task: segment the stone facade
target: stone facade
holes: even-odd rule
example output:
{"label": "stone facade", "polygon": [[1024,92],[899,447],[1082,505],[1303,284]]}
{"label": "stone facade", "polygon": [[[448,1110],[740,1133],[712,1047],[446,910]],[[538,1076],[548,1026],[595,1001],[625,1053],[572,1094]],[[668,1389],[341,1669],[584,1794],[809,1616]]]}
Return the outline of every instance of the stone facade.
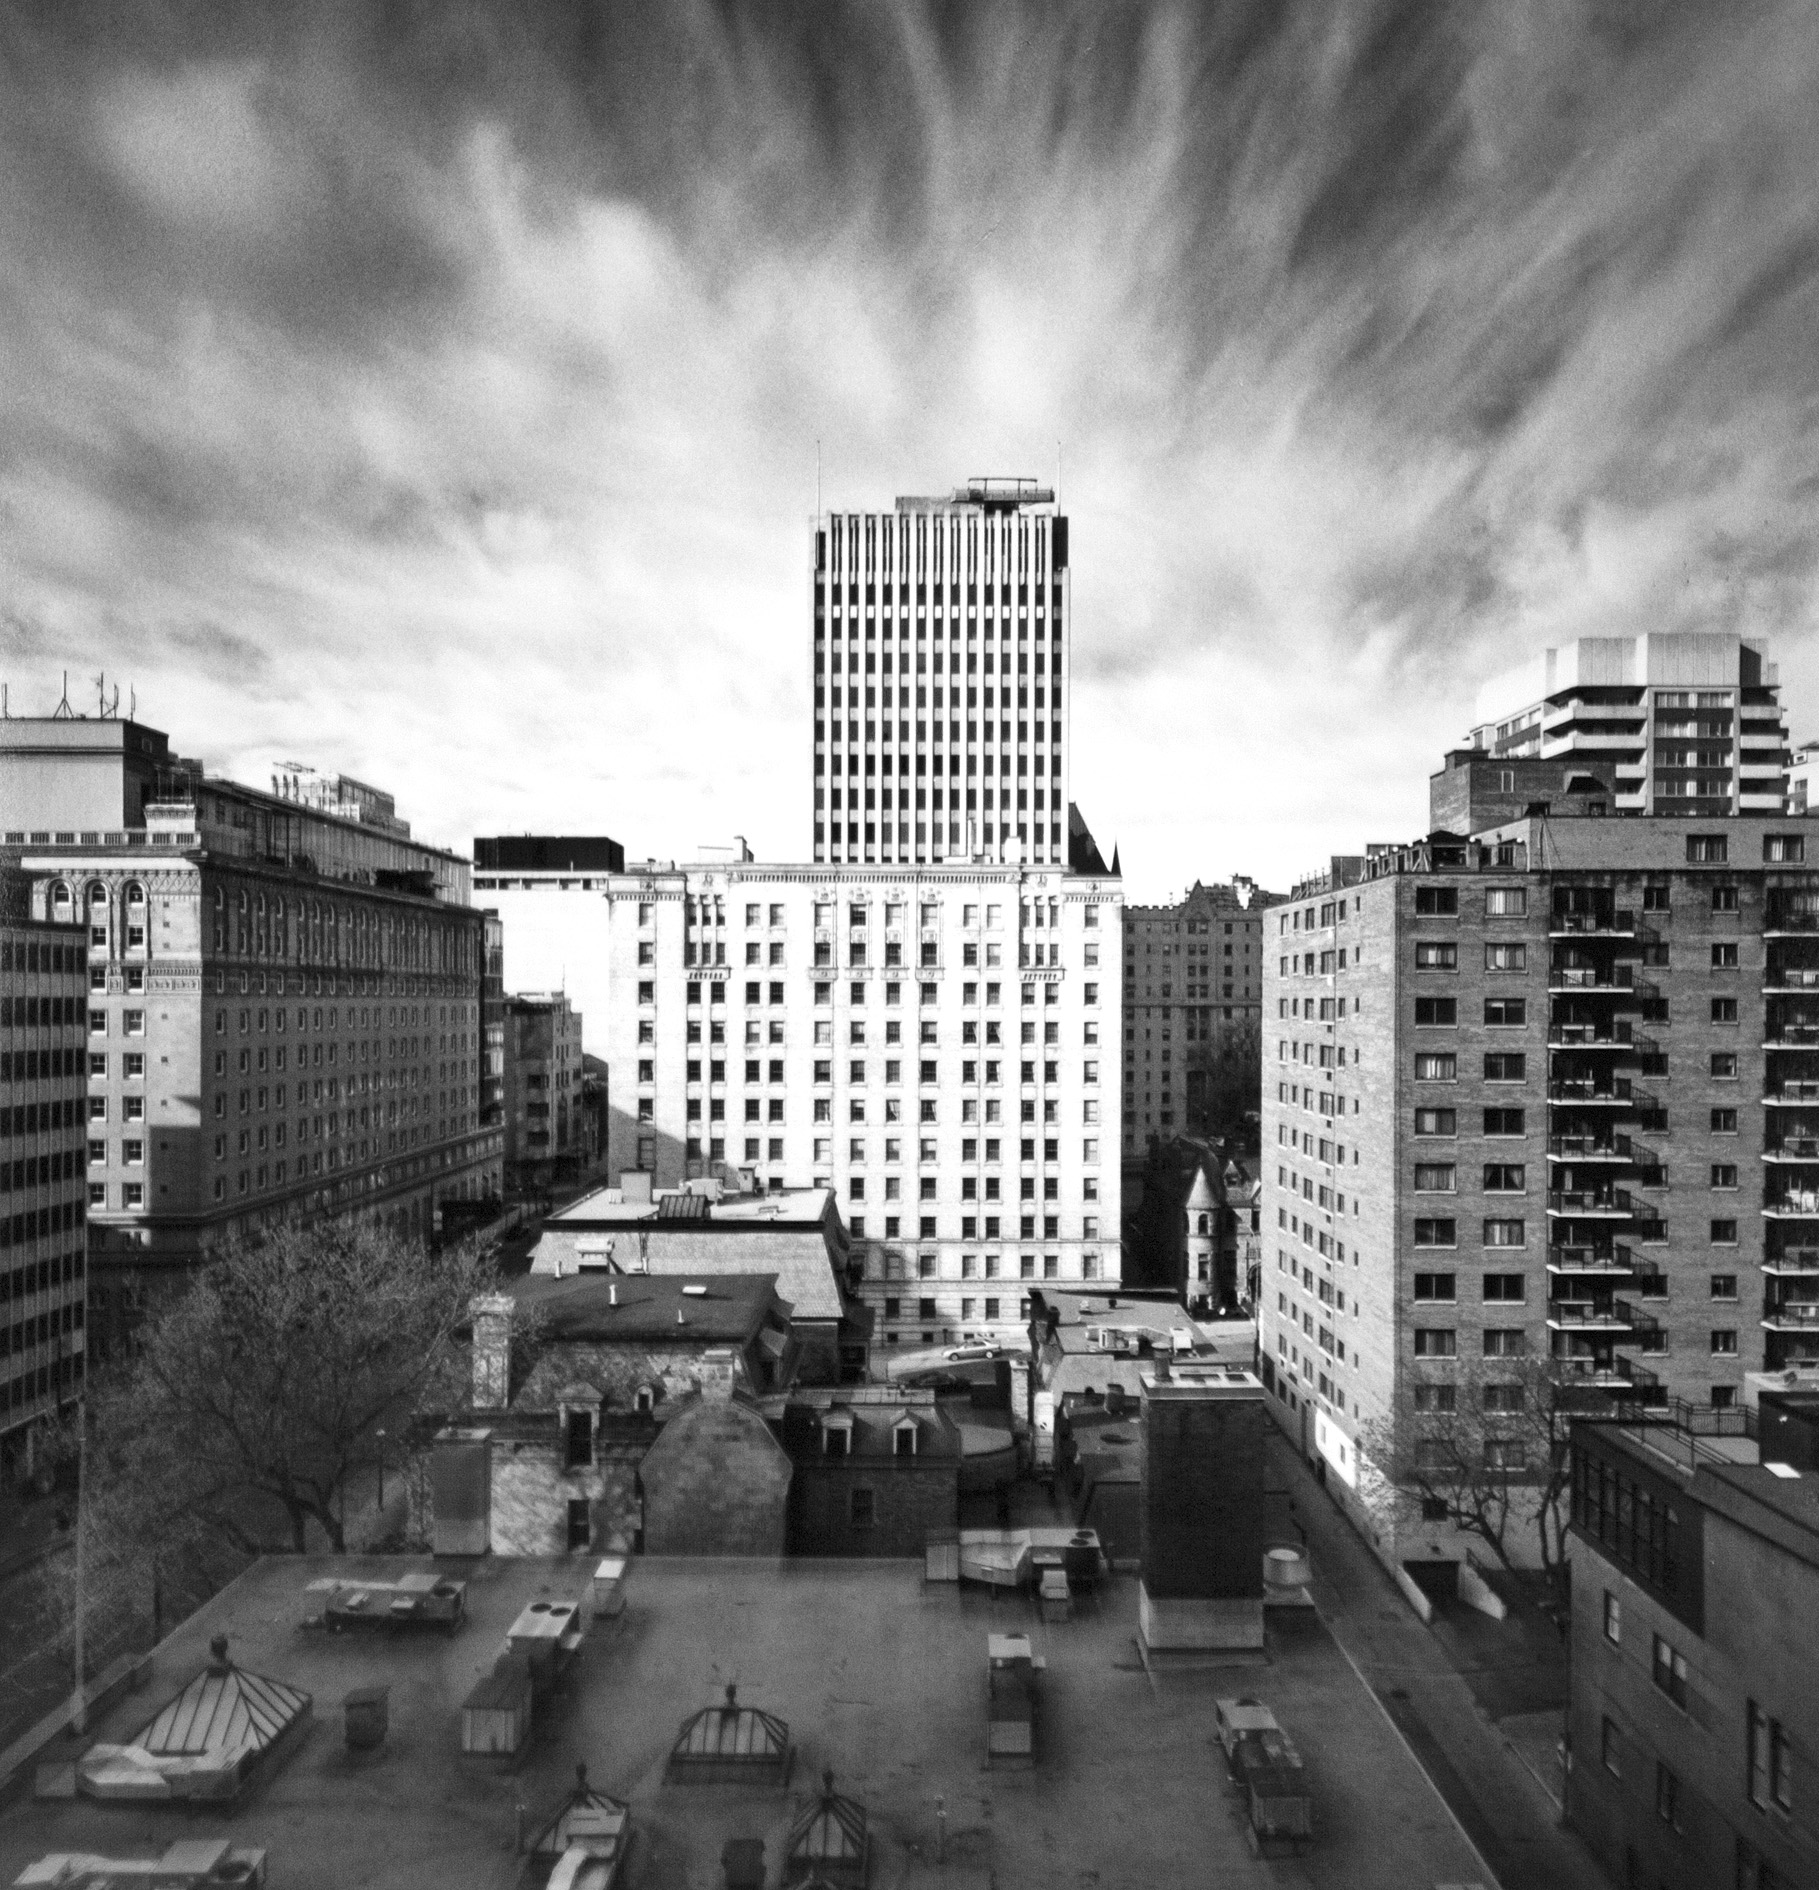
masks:
{"label": "stone facade", "polygon": [[792,1471],[789,1457],[756,1407],[739,1396],[723,1399],[701,1398],[670,1419],[645,1457],[640,1472],[643,1492],[645,1552],[658,1555],[782,1557],[787,1547],[788,1502]]}

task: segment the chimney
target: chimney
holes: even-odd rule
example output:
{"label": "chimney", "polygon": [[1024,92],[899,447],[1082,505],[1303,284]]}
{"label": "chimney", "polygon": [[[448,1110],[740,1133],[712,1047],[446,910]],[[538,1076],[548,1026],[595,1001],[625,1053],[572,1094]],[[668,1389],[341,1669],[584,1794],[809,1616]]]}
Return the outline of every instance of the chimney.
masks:
{"label": "chimney", "polygon": [[497,1293],[477,1295],[469,1302],[473,1333],[471,1399],[476,1410],[503,1410],[508,1406],[510,1393],[510,1349],[513,1303],[510,1295]]}
{"label": "chimney", "polygon": [[702,1402],[723,1404],[730,1402],[735,1385],[738,1367],[736,1355],[731,1348],[715,1347],[704,1352],[696,1368]]}
{"label": "chimney", "polygon": [[616,1280],[609,1281],[609,1305],[616,1308],[618,1304]]}

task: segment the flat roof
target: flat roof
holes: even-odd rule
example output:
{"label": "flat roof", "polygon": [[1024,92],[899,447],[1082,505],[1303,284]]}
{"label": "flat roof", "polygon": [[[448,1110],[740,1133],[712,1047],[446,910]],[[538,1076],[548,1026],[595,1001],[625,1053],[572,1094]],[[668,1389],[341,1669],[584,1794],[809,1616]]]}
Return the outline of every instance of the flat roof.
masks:
{"label": "flat roof", "polygon": [[[529,1745],[515,1763],[461,1756],[459,1709],[525,1605],[579,1594],[597,1556],[438,1562],[467,1585],[468,1624],[453,1638],[304,1633],[298,1623],[320,1603],[305,1587],[320,1576],[391,1580],[429,1558],[281,1557],[258,1562],[159,1647],[150,1684],[91,1722],[96,1739],[119,1739],[205,1663],[210,1635],[228,1633],[232,1659],[312,1693],[315,1720],[304,1739],[251,1785],[230,1815],[25,1797],[0,1811],[0,1884],[52,1850],[155,1856],[174,1838],[231,1834],[235,1846],[268,1848],[272,1882],[309,1890],[377,1882],[403,1890],[511,1890],[525,1861],[512,1850],[520,1803],[534,1832],[572,1789],[579,1762],[593,1788],[629,1803],[636,1890],[668,1890],[719,1881],[721,1845],[732,1836],[762,1838],[773,1872],[825,1767],[868,1814],[876,1885],[922,1879],[937,1839],[936,1802],[944,1802],[949,1866],[956,1886],[1054,1890],[1060,1858],[1070,1879],[1116,1884],[1264,1881],[1271,1871],[1251,1860],[1216,1751],[1215,1699],[1254,1693],[1270,1706],[1302,1755],[1318,1809],[1320,1839],[1293,1872],[1318,1890],[1397,1890],[1486,1876],[1438,1796],[1317,1619],[1271,1623],[1271,1664],[1145,1673],[1136,1656],[1137,1580],[1118,1574],[1068,1623],[1047,1624],[1029,1599],[924,1582],[922,1561],[629,1560],[623,1616],[592,1624],[566,1677],[534,1707]],[[667,1786],[664,1764],[683,1721],[721,1698],[735,1680],[740,1702],[785,1720],[798,1753],[788,1789]],[[1033,1772],[984,1771],[987,1635],[1021,1630],[1044,1659]],[[389,1733],[374,1753],[350,1753],[342,1738],[342,1702],[352,1689],[389,1685]]]}
{"label": "flat roof", "polygon": [[549,1340],[622,1339],[743,1343],[757,1330],[776,1293],[776,1273],[647,1276],[590,1272],[562,1278],[526,1274],[503,1284],[517,1307],[537,1310],[545,1322],[542,1335]]}

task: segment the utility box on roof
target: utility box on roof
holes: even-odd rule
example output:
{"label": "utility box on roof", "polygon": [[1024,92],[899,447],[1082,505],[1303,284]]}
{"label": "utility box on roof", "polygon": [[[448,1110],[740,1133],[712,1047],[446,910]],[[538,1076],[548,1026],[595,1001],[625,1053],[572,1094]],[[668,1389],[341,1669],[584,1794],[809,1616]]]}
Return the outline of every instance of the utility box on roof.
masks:
{"label": "utility box on roof", "polygon": [[480,1556],[489,1552],[491,1544],[490,1431],[450,1428],[437,1433],[431,1453],[431,1475],[433,1514],[433,1552],[438,1556]]}
{"label": "utility box on roof", "polygon": [[480,1678],[462,1705],[461,1720],[463,1753],[511,1756],[521,1748],[529,1734],[532,1712],[532,1686],[530,1674],[524,1662],[502,1655],[492,1672]]}
{"label": "utility box on roof", "polygon": [[988,1689],[987,1766],[1033,1767],[1037,1676],[1046,1664],[1033,1655],[1027,1635],[989,1635],[988,1640]]}

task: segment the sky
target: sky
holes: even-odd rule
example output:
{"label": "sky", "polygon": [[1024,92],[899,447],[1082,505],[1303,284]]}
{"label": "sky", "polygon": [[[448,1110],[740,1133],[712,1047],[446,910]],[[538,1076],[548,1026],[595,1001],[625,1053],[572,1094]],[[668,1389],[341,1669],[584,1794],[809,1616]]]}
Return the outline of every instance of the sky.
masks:
{"label": "sky", "polygon": [[1771,639],[1796,740],[1819,734],[1814,508],[1819,480],[1819,9],[1646,0],[1157,5],[546,3],[0,4],[0,670],[13,714],[93,706],[99,673],[183,752],[257,785],[280,757],[345,771],[390,789],[420,835],[464,849],[477,832],[609,832],[635,857],[693,857],[741,832],[761,858],[810,853],[808,567],[816,495],[856,510],[989,474],[1059,475],[1073,561],[1072,796],[1139,901],[1242,871],[1280,889],[1335,854],[1425,829],[1427,776],[1470,725],[1480,683],[1540,648],[1582,634],[1730,627]]}

